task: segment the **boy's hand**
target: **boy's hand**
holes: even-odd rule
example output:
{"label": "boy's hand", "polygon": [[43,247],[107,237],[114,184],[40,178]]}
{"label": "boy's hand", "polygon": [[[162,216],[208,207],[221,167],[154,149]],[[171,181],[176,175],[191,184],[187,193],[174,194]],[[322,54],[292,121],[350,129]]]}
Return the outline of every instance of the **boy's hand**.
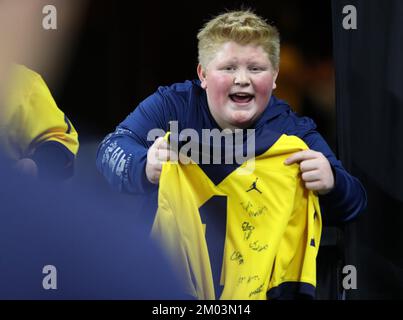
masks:
{"label": "boy's hand", "polygon": [[162,163],[175,158],[174,153],[170,150],[168,142],[162,137],[158,138],[155,141],[149,149],[147,155],[147,159],[146,170],[145,168],[147,178],[150,182],[154,184],[158,184],[160,178],[162,167]]}
{"label": "boy's hand", "polygon": [[305,151],[298,152],[294,154],[285,160],[284,164],[289,165],[295,163],[299,163],[302,174],[302,178],[305,183],[306,188],[310,190],[318,192],[318,194],[322,195],[326,194],[332,190],[334,186],[334,178],[332,170],[329,162],[325,156],[320,152],[315,151],[311,150],[303,150]]}

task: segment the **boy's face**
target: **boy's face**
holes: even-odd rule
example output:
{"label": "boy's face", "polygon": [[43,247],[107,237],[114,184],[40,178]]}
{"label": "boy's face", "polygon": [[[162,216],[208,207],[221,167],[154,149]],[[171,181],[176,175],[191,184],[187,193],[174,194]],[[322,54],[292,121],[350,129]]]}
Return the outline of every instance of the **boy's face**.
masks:
{"label": "boy's face", "polygon": [[201,86],[206,90],[209,108],[214,118],[222,129],[228,128],[230,129],[250,127],[263,112],[267,106],[271,96],[272,90],[276,88],[275,82],[278,72],[273,69],[267,54],[261,46],[251,45],[240,45],[231,41],[223,44],[204,70],[199,64],[197,72],[201,81]]}

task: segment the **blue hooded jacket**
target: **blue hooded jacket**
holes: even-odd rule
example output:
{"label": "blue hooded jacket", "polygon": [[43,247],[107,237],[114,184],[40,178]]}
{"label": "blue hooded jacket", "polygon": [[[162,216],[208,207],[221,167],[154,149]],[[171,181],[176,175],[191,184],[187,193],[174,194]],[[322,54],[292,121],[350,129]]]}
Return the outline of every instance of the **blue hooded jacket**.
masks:
{"label": "blue hooded jacket", "polygon": [[[138,107],[116,128],[115,132],[107,135],[99,147],[96,161],[98,169],[106,178],[109,183],[121,192],[140,194],[156,191],[158,186],[150,183],[146,177],[145,170],[148,149],[153,144],[154,140],[147,140],[148,133],[153,129],[161,129],[165,132],[170,130],[170,121],[177,121],[179,132],[187,128],[191,128],[201,133],[201,129],[220,129],[210,112],[207,102],[206,92],[202,89],[198,80],[175,84],[169,87],[161,87],[153,94],[140,103]],[[307,144],[310,149],[320,152],[329,160],[335,177],[335,188],[327,194],[320,197],[320,203],[324,220],[341,222],[350,220],[366,207],[367,199],[365,190],[359,180],[348,173],[343,167],[321,135],[317,132],[315,123],[309,118],[299,116],[293,112],[287,103],[272,96],[267,107],[257,120],[253,127],[258,133],[269,132],[298,136]]]}

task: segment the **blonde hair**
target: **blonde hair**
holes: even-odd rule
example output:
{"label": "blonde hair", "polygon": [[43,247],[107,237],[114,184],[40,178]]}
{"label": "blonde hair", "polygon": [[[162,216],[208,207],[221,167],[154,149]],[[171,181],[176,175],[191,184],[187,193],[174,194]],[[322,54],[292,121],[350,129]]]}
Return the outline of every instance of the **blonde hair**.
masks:
{"label": "blonde hair", "polygon": [[207,22],[197,35],[198,41],[198,56],[199,62],[204,69],[219,49],[220,46],[226,42],[233,41],[241,45],[253,44],[261,46],[267,54],[274,70],[278,71],[280,57],[280,38],[279,33],[276,27],[270,25],[265,20],[249,10],[242,10],[240,11],[232,11],[225,13],[219,15]]}

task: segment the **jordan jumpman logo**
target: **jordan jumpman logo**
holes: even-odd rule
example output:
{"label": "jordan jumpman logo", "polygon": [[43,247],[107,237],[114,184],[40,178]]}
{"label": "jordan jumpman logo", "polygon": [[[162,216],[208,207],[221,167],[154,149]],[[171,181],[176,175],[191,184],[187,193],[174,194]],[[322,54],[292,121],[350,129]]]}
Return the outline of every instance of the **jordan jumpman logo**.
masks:
{"label": "jordan jumpman logo", "polygon": [[258,189],[256,185],[257,183],[258,178],[256,178],[256,179],[252,184],[248,190],[245,192],[248,192],[254,190],[255,190],[261,194],[263,193]]}

